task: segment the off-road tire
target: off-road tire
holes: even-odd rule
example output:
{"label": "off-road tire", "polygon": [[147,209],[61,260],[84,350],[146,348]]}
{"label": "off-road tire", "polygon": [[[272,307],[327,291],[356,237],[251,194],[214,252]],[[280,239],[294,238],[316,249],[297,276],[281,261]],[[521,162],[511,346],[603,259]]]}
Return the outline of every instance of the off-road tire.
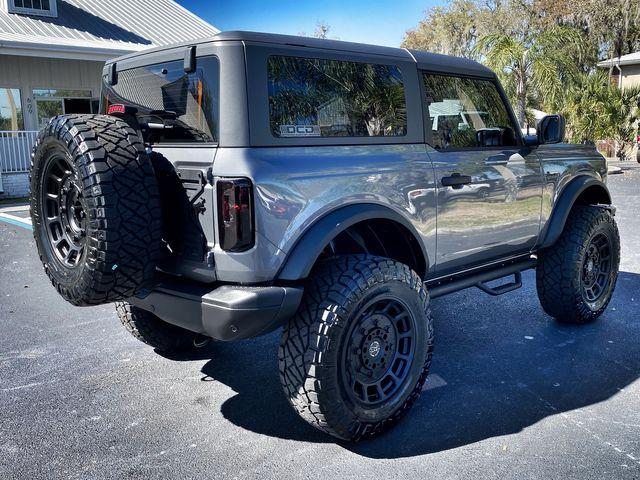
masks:
{"label": "off-road tire", "polygon": [[[598,318],[608,306],[614,290],[617,278],[620,258],[620,239],[614,217],[608,208],[599,206],[578,206],[573,207],[561,236],[553,246],[540,252],[536,275],[538,296],[545,312],[561,323],[582,324],[591,322]],[[593,301],[589,301],[584,290],[585,264],[588,260],[588,249],[592,240],[604,235],[610,243],[610,272],[604,276],[608,282],[601,295]]]}
{"label": "off-road tire", "polygon": [[126,302],[116,302],[116,311],[120,321],[127,331],[137,339],[161,352],[166,353],[182,352],[195,348],[194,341],[198,338],[198,334],[163,321],[152,313],[134,306]]}
{"label": "off-road tire", "polygon": [[[420,395],[430,367],[433,345],[433,328],[429,296],[419,276],[406,265],[384,258],[365,255],[335,256],[323,261],[316,267],[307,281],[303,300],[296,314],[284,329],[279,350],[279,368],[281,383],[288,400],[300,416],[313,426],[328,434],[344,440],[355,441],[374,436],[391,427],[405,415]],[[406,380],[392,398],[371,408],[364,407],[354,399],[345,381],[342,365],[350,336],[358,332],[366,317],[360,317],[361,309],[380,298],[397,298],[406,305],[415,321],[415,355],[408,367]]]}
{"label": "off-road tire", "polygon": [[[138,135],[124,122],[114,117],[102,115],[70,115],[56,117],[39,133],[32,155],[30,182],[33,231],[41,261],[53,285],[64,298],[74,305],[96,305],[128,298],[149,285],[153,278],[156,264],[161,252],[161,217],[159,193],[153,169]],[[61,176],[59,191],[77,190],[76,201],[84,222],[78,234],[74,232],[73,245],[79,248],[74,257],[75,265],[64,258],[64,243],[53,244],[64,235],[61,209],[52,204],[63,205],[64,193],[58,193],[59,200],[54,200],[56,188],[49,184],[59,171],[66,169],[67,174]],[[60,226],[51,226],[47,217],[53,218]],[[63,223],[67,232],[72,221],[68,219]],[[56,230],[57,238],[48,232]],[[51,166],[54,161],[63,166]]]}

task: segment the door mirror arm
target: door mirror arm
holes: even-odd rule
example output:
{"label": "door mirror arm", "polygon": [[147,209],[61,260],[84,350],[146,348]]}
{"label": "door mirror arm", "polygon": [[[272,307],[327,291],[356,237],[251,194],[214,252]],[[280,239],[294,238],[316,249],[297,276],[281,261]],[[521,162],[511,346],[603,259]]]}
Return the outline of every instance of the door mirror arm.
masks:
{"label": "door mirror arm", "polygon": [[556,114],[552,115],[547,115],[540,120],[537,125],[538,144],[556,144],[564,141],[565,133],[565,118],[561,115]]}
{"label": "door mirror arm", "polygon": [[537,135],[525,135],[524,138],[524,142],[525,146],[527,146],[531,148],[535,148],[539,146],[541,144]]}

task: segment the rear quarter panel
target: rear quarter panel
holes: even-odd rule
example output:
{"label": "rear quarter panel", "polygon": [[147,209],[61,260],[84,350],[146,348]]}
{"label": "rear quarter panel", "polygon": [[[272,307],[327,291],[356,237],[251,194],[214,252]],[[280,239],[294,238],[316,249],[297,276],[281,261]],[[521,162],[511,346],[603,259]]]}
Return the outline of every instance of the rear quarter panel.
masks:
{"label": "rear quarter panel", "polygon": [[[257,148],[248,149],[220,148],[217,153],[213,171],[215,176],[245,176],[251,179],[255,187],[256,246],[251,251],[235,254],[218,251],[216,257],[218,276],[223,281],[267,281],[273,278],[298,240],[311,225],[328,213],[342,206],[366,203],[382,205],[391,209],[412,223],[430,255],[435,254],[436,214],[434,173],[424,144],[403,144],[399,145],[379,145]],[[261,266],[259,271],[250,271],[251,264]],[[243,263],[248,267],[242,271],[237,266]],[[420,201],[410,201],[418,196]]]}

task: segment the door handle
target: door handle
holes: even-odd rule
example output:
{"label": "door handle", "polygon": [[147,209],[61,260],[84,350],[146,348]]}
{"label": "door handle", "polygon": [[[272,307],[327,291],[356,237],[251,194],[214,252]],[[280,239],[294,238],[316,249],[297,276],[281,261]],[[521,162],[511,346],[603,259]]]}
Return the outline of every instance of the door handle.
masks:
{"label": "door handle", "polygon": [[472,180],[470,176],[466,175],[462,175],[456,172],[449,176],[443,177],[441,180],[442,185],[446,187],[450,186],[455,189],[461,188],[465,185],[470,184]]}

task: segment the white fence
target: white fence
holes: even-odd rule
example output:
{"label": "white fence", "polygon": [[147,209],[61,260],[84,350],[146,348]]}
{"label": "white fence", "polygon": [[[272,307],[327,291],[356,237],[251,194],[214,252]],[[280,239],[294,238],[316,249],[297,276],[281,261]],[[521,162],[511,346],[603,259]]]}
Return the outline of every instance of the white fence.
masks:
{"label": "white fence", "polygon": [[31,151],[36,139],[38,131],[0,131],[0,170],[5,173],[9,173],[28,172],[30,165]]}

